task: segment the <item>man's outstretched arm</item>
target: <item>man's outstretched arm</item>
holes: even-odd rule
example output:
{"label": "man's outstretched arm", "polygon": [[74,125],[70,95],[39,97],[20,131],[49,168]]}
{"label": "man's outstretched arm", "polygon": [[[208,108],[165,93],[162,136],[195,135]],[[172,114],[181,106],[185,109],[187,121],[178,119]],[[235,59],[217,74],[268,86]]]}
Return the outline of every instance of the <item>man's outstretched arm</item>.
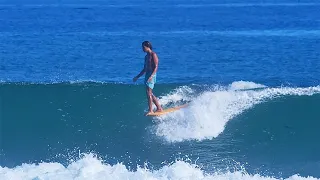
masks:
{"label": "man's outstretched arm", "polygon": [[135,77],[134,78],[133,80],[134,82],[139,78],[146,72],[145,67],[144,65],[144,67],[139,74]]}
{"label": "man's outstretched arm", "polygon": [[145,72],[145,69],[142,69],[140,73],[136,76],[138,78],[142,76]]}

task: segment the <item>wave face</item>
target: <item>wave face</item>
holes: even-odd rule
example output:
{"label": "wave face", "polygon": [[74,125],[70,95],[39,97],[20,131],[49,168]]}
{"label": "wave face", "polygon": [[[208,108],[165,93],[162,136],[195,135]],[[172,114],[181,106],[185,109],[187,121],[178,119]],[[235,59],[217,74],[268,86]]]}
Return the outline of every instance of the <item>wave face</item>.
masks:
{"label": "wave face", "polygon": [[[175,106],[184,103],[189,103],[188,107],[166,115],[155,118],[145,117],[144,113],[147,109],[147,103],[143,86],[137,85],[83,82],[77,83],[38,84],[14,83],[2,83],[0,88],[1,112],[1,147],[0,156],[1,162],[0,179],[97,179],[101,178],[118,179],[182,179],[276,179],[281,178],[296,179],[319,177],[319,155],[320,147],[317,143],[319,120],[320,87],[270,87],[252,82],[237,81],[227,85],[193,85],[183,86],[164,84],[158,85],[155,92],[164,108]],[[187,156],[191,161],[176,160]]]}

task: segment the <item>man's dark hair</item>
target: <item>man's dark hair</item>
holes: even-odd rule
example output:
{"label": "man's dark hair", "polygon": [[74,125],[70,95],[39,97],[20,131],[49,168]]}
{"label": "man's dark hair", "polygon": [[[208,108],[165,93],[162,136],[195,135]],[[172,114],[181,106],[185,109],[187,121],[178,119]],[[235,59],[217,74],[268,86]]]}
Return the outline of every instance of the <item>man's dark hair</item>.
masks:
{"label": "man's dark hair", "polygon": [[142,45],[151,49],[152,51],[152,44],[148,41],[144,41],[142,44]]}

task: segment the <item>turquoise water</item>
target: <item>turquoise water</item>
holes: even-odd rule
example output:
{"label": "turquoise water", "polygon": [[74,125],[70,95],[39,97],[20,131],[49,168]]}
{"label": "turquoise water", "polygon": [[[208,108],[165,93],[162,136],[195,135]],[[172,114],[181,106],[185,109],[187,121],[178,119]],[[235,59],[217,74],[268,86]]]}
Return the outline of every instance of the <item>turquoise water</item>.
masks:
{"label": "turquoise water", "polygon": [[[191,103],[188,107],[177,112],[158,118],[147,117],[143,115],[147,108],[143,86],[120,84],[87,83],[39,84],[1,84],[2,124],[2,144],[1,163],[5,166],[11,168],[17,173],[17,167],[23,163],[32,163],[57,162],[67,167],[72,159],[86,168],[96,168],[97,162],[93,162],[88,164],[80,161],[97,160],[89,158],[91,153],[104,160],[106,164],[111,165],[121,162],[131,171],[135,171],[137,167],[148,163],[152,170],[156,170],[169,164],[178,159],[183,159],[187,162],[194,163],[202,167],[202,171],[211,173],[220,172],[244,172],[266,176],[285,177],[297,174],[318,176],[318,158],[317,153],[320,149],[317,139],[319,135],[318,128],[320,90],[319,86],[311,88],[266,87],[258,84],[246,82],[235,82],[228,86],[207,86],[191,85],[187,86],[167,85],[158,85],[156,92],[160,97],[160,101],[165,108],[187,102]],[[45,169],[61,178],[66,178],[62,172],[56,172],[51,168]],[[43,175],[37,166],[31,169],[38,172],[35,176]],[[104,166],[103,171],[110,173]],[[83,153],[88,155],[81,159]],[[100,177],[97,171],[94,176]]]}
{"label": "turquoise water", "polygon": [[[316,1],[297,2],[251,1],[242,2],[180,1],[171,2],[165,1],[142,2],[124,1],[80,1],[33,1],[0,1],[0,180],[89,179],[269,179],[303,179],[320,178],[319,133],[318,128],[320,100],[319,72],[320,4]],[[177,112],[156,118],[143,116],[148,107],[142,77],[134,84],[131,79],[139,73],[143,65],[143,54],[140,43],[145,40],[151,40],[160,61],[154,93],[165,108],[188,102],[189,106]]]}

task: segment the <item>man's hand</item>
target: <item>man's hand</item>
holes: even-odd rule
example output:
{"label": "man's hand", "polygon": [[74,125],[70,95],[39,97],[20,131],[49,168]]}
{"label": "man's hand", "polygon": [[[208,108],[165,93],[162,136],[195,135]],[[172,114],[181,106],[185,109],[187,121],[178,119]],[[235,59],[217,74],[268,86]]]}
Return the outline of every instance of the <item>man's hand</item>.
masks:
{"label": "man's hand", "polygon": [[133,78],[133,82],[136,82],[138,78],[137,76]]}

